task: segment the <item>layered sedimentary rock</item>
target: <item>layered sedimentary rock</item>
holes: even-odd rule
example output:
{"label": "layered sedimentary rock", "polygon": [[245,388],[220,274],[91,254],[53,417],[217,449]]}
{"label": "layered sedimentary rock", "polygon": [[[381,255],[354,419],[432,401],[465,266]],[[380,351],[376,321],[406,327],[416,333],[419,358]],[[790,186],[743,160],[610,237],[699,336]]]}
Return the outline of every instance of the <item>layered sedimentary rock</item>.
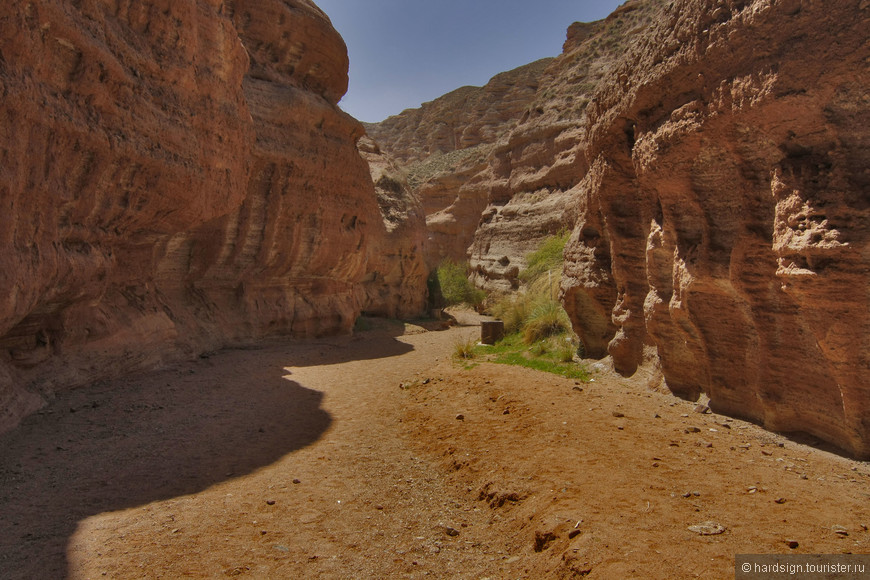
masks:
{"label": "layered sedimentary rock", "polygon": [[368,133],[408,171],[410,183],[424,204],[429,235],[426,260],[430,269],[446,258],[459,261],[470,259],[476,284],[491,290],[509,291],[519,285],[518,274],[526,266],[526,257],[548,236],[572,226],[575,219],[570,191],[585,174],[585,133],[581,128],[588,99],[633,37],[649,25],[662,1],[631,0],[605,20],[593,23],[575,23],[569,29],[562,56],[543,60],[496,76],[484,87],[466,87],[367,128]]}
{"label": "layered sedimentary rock", "polygon": [[[392,271],[393,262],[372,263],[376,246],[390,239],[367,167],[355,148],[363,127],[335,106],[347,87],[347,55],[343,42],[320,10],[307,0],[244,1],[190,0],[117,3],[97,0],[33,2],[13,0],[0,8],[0,249],[0,430],[6,429],[60,388],[271,334],[308,335],[349,330],[369,292],[361,288],[372,272]],[[397,303],[382,308],[413,309],[413,298],[388,293]]]}
{"label": "layered sedimentary rock", "polygon": [[[100,374],[95,365],[134,366],[159,357],[164,345],[178,338],[172,318],[158,299],[154,276],[155,246],[177,232],[189,229],[229,212],[242,203],[251,165],[236,152],[247,150],[254,137],[241,84],[247,68],[247,56],[230,21],[202,3],[190,1],[123,7],[88,1],[76,9],[63,2],[6,2],[0,9],[0,88],[2,92],[0,150],[0,199],[4,208],[0,215],[0,270],[0,358],[0,428],[39,406],[52,386]],[[43,393],[26,390],[27,377],[34,377]],[[75,357],[70,350],[85,350]]]}
{"label": "layered sedimentary rock", "polygon": [[[406,132],[387,142],[406,151],[412,183],[422,198],[433,242],[430,259],[460,255],[478,214],[469,252],[478,285],[501,291],[515,286],[526,255],[542,238],[566,226],[574,230],[566,251],[563,299],[590,356],[611,356],[616,370],[630,375],[649,354],[656,351],[667,387],[688,398],[706,392],[716,410],[752,419],[776,430],[809,432],[862,456],[870,456],[870,275],[867,117],[868,49],[865,30],[870,5],[861,0],[824,3],[795,0],[629,0],[604,22],[571,25],[563,53],[540,72],[535,97],[496,143],[482,141],[464,150],[453,132],[457,150],[444,149],[449,140],[424,141]],[[436,242],[440,231],[459,243]]]}
{"label": "layered sedimentary rock", "polygon": [[535,97],[541,75],[552,59],[544,59],[495,76],[484,87],[463,87],[416,109],[410,109],[376,124],[365,124],[368,134],[407,172],[409,184],[423,203],[429,235],[426,247],[426,262],[430,270],[446,259],[465,261],[480,217],[487,204],[490,187],[486,176],[493,145],[511,129]]}
{"label": "layered sedimentary rock", "polygon": [[574,23],[569,29],[562,53],[543,71],[535,98],[521,116],[513,129],[495,145],[486,177],[489,195],[469,253],[476,284],[489,290],[506,291],[519,286],[518,274],[526,267],[526,256],[538,248],[545,238],[573,226],[576,216],[576,205],[571,200],[577,194],[574,190],[588,169],[585,155],[586,141],[585,121],[586,109],[595,91],[627,48],[657,17],[662,3],[658,0],[630,0],[604,20],[592,23]]}
{"label": "layered sedimentary rock", "polygon": [[370,245],[367,274],[362,282],[363,297],[360,302],[363,311],[367,314],[392,318],[414,317],[425,310],[427,296],[426,280],[429,273],[424,261],[424,252],[427,237],[424,211],[419,199],[412,191],[399,168],[391,158],[382,152],[374,141],[366,136],[357,142],[361,156],[368,163],[386,233],[384,240],[376,245]]}
{"label": "layered sedimentary rock", "polygon": [[578,219],[566,252],[567,263],[563,287],[564,302],[590,355],[611,355],[618,371],[631,375],[642,360],[646,345],[655,347],[668,388],[687,397],[708,393],[713,409],[759,421],[773,430],[810,432],[862,456],[870,456],[870,156],[867,125],[870,50],[866,30],[870,5],[860,0],[821,3],[796,0],[679,0],[668,7],[662,20],[643,35],[588,107],[588,172],[576,192]]}
{"label": "layered sedimentary rock", "polygon": [[402,164],[422,160],[439,153],[444,154],[473,147],[480,144],[492,144],[510,129],[535,96],[541,74],[552,59],[542,59],[535,62],[495,76],[483,87],[468,86],[460,88],[423,105],[419,108],[406,110],[379,123],[364,124],[368,133],[385,151]]}

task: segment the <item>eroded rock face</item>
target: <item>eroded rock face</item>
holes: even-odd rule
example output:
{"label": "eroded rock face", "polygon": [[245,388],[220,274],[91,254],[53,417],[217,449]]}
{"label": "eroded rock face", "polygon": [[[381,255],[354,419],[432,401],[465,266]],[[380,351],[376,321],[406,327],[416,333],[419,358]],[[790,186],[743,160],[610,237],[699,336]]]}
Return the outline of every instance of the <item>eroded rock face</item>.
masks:
{"label": "eroded rock face", "polygon": [[575,23],[569,28],[562,54],[551,62],[540,78],[536,95],[510,132],[495,145],[486,177],[489,193],[469,254],[476,284],[489,290],[508,291],[519,286],[518,274],[527,267],[526,256],[539,248],[547,237],[572,227],[576,219],[576,188],[588,169],[585,151],[587,145],[586,110],[592,96],[634,39],[657,18],[662,2],[658,0],[629,0],[604,20],[592,23]]}
{"label": "eroded rock face", "polygon": [[484,87],[463,87],[415,109],[410,109],[376,124],[365,124],[368,134],[408,173],[410,186],[423,203],[428,234],[425,259],[427,265],[431,270],[444,260],[465,261],[481,215],[488,202],[490,187],[488,169],[494,144],[508,133],[535,97],[541,75],[552,59],[544,59],[495,76]]}
{"label": "eroded rock face", "polygon": [[590,355],[611,355],[618,371],[633,374],[647,345],[654,345],[669,389],[690,398],[707,392],[714,410],[757,420],[773,430],[810,432],[862,456],[870,456],[870,226],[868,118],[866,23],[870,6],[859,0],[832,3],[758,0],[680,0],[669,7],[663,20],[642,38],[589,107],[588,172],[576,192],[578,220],[567,248],[563,300]]}
{"label": "eroded rock face", "polygon": [[385,151],[402,164],[423,160],[437,154],[444,154],[473,147],[482,144],[493,144],[510,129],[535,96],[539,83],[540,76],[552,59],[543,59],[494,76],[484,87],[468,86],[460,88],[423,105],[419,108],[406,110],[379,123],[364,124],[368,133]]}
{"label": "eroded rock face", "polygon": [[190,0],[119,3],[96,0],[32,2],[14,0],[0,6],[0,206],[0,370],[0,430],[6,430],[60,388],[158,364],[165,360],[274,334],[310,335],[349,331],[363,304],[362,284],[373,271],[392,271],[395,261],[369,262],[389,236],[367,167],[355,147],[363,127],[335,106],[347,87],[347,56],[344,44],[323,13],[307,0]]}
{"label": "eroded rock face", "polygon": [[518,273],[526,267],[526,255],[537,249],[546,237],[573,226],[576,216],[573,190],[586,171],[584,119],[587,102],[633,37],[653,20],[662,2],[658,0],[630,0],[607,19],[593,23],[576,23],[570,26],[562,55],[554,59],[545,59],[496,76],[484,87],[466,87],[366,128],[373,138],[407,170],[410,184],[423,203],[429,237],[426,254],[427,267],[433,268],[446,259],[471,262],[474,283],[489,290],[510,291],[519,285]]}
{"label": "eroded rock face", "polygon": [[360,302],[364,313],[391,318],[408,318],[420,315],[425,310],[428,290],[426,286],[428,271],[424,261],[427,238],[424,212],[420,201],[412,191],[399,168],[389,156],[381,151],[376,143],[369,137],[364,137],[357,142],[361,156],[368,163],[377,196],[378,204],[385,228],[383,242],[371,246],[367,271],[362,287],[364,293]]}
{"label": "eroded rock face", "polygon": [[[216,9],[199,2],[143,2],[129,8],[91,0],[74,9],[61,2],[12,2],[0,7],[0,89],[2,93],[0,151],[0,204],[0,244],[3,275],[0,279],[0,391],[0,429],[41,404],[41,397],[55,386],[101,373],[95,367],[115,357],[115,369],[153,362],[178,336],[171,315],[161,306],[154,278],[155,246],[172,235],[217,218],[241,204],[251,168],[247,159],[238,156],[254,139],[241,83],[247,68],[247,56],[230,21],[217,15]],[[27,377],[37,377],[42,394],[23,389]],[[78,364],[54,364],[61,356]],[[89,344],[76,358],[69,351]]]}

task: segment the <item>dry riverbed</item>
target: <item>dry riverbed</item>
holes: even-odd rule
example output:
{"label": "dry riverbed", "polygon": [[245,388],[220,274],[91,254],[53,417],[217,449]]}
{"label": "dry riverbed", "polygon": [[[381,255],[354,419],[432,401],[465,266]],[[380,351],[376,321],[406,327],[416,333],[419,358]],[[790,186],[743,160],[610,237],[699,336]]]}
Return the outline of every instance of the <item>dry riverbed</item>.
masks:
{"label": "dry riverbed", "polygon": [[459,365],[451,357],[454,344],[480,333],[474,325],[436,332],[394,322],[352,336],[307,342],[273,342],[254,349],[227,351],[158,372],[66,392],[15,431],[0,437],[0,567],[7,578],[208,578],[231,576],[258,578],[528,578],[585,576],[589,578],[723,578],[733,575],[735,553],[870,553],[870,466],[704,411],[696,405],[650,389],[648,376],[625,379],[600,368],[588,384],[526,369],[495,364]]}

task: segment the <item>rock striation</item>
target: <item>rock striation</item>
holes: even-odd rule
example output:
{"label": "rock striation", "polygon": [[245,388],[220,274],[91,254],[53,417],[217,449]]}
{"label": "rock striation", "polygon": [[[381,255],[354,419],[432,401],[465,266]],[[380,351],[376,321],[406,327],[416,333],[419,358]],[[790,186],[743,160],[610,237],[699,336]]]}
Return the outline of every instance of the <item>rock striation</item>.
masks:
{"label": "rock striation", "polygon": [[656,0],[629,0],[604,20],[591,23],[573,23],[569,29],[562,54],[552,61],[541,76],[536,96],[509,133],[494,146],[486,178],[489,189],[487,202],[469,252],[475,282],[480,286],[495,291],[508,291],[519,287],[518,275],[526,266],[526,256],[538,248],[544,239],[562,230],[571,229],[576,219],[575,189],[588,169],[585,153],[587,142],[585,127],[587,107],[593,95],[635,38],[656,20],[663,2]]}
{"label": "rock striation", "polygon": [[379,123],[365,125],[367,132],[408,176],[408,183],[424,205],[428,235],[425,254],[427,267],[432,270],[443,260],[465,261],[478,222],[486,206],[489,193],[489,178],[485,176],[494,144],[508,133],[535,97],[541,75],[553,59],[544,59],[495,76],[483,87],[464,87],[424,104],[420,108],[406,110]]}
{"label": "rock striation", "polygon": [[425,249],[427,241],[425,215],[421,202],[413,192],[394,160],[380,150],[377,144],[369,137],[364,137],[357,142],[360,154],[368,164],[376,192],[378,205],[386,231],[384,239],[377,244],[369,246],[368,268],[362,284],[363,294],[360,303],[365,314],[390,318],[409,318],[423,313],[427,304],[427,281],[429,271],[425,263]]}
{"label": "rock striation", "polygon": [[494,76],[484,87],[468,86],[460,88],[423,105],[419,108],[406,110],[381,122],[364,124],[368,134],[390,155],[403,165],[413,161],[420,161],[438,154],[445,154],[484,144],[492,144],[508,131],[534,98],[538,89],[540,77],[552,59],[546,58]]}
{"label": "rock striation", "polygon": [[[380,296],[380,311],[412,312],[423,299],[396,290],[395,272],[411,277],[409,288],[425,287],[425,276],[404,265],[417,259],[403,237],[415,227],[399,228],[405,217],[383,215],[367,165],[355,148],[364,128],[335,105],[347,89],[347,49],[325,15],[308,0],[145,0],[131,4],[88,0],[78,2],[13,0],[0,7],[0,249],[0,431],[8,429],[59,389],[228,345],[278,334],[304,336],[349,331],[360,310]],[[387,242],[406,249],[384,257],[379,248]]]}
{"label": "rock striation", "polygon": [[667,6],[661,19],[640,37],[587,107],[586,174],[575,190],[576,225],[567,248],[562,297],[589,355],[611,355],[617,371],[632,375],[650,346],[655,350],[669,390],[689,398],[707,392],[714,410],[755,420],[776,431],[807,431],[863,457],[870,456],[870,156],[867,126],[870,51],[866,31],[870,5],[859,0],[826,3],[791,0],[679,0]]}

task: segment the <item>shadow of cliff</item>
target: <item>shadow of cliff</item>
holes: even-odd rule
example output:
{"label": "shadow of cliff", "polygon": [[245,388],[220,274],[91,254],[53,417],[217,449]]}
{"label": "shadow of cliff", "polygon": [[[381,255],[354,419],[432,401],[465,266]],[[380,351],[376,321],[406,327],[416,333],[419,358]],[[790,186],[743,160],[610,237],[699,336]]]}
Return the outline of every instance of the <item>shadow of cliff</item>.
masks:
{"label": "shadow of cliff", "polygon": [[372,319],[369,327],[355,331],[352,336],[332,337],[297,344],[292,355],[287,357],[285,361],[288,367],[303,367],[340,364],[353,361],[370,360],[400,356],[414,350],[413,346],[397,339],[407,333],[404,322],[390,319]]}
{"label": "shadow of cliff", "polygon": [[198,492],[227,479],[248,474],[318,440],[331,425],[331,416],[321,408],[323,393],[304,388],[285,378],[286,349],[264,350],[251,357],[249,351],[233,351],[154,374],[94,385],[62,394],[47,409],[26,419],[19,428],[0,437],[0,574],[4,578],[63,578],[68,574],[65,550],[78,523],[89,516]]}

